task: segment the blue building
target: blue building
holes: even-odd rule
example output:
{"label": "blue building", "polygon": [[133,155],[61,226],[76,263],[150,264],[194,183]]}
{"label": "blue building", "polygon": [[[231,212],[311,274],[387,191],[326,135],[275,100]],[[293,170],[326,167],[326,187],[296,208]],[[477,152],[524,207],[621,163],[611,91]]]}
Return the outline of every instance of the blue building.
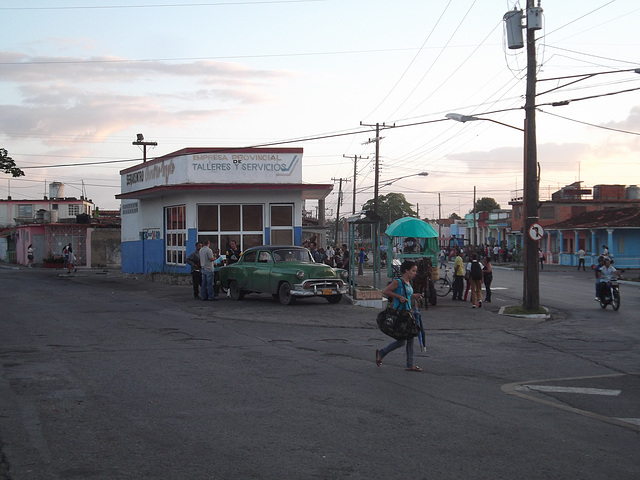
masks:
{"label": "blue building", "polygon": [[579,238],[584,238],[586,243],[583,247],[586,253],[585,262],[587,266],[597,263],[597,259],[606,245],[609,252],[609,256],[614,259],[615,266],[623,268],[640,268],[640,206],[630,206],[630,207],[592,211],[581,214],[567,220],[546,226],[545,229],[552,252],[557,252],[557,263],[564,265],[578,265],[578,259],[575,251],[565,251],[565,245],[580,245]]}

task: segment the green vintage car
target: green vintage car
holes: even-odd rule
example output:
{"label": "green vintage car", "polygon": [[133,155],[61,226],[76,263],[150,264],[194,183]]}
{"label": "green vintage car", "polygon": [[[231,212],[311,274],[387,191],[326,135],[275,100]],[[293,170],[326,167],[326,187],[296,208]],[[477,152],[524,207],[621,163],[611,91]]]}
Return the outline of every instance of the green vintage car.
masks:
{"label": "green vintage car", "polygon": [[247,249],[236,263],[220,268],[219,277],[221,286],[229,289],[231,299],[240,300],[248,293],[270,293],[284,305],[289,305],[299,297],[323,296],[331,303],[339,303],[342,297],[348,290],[347,282],[348,274],[346,270],[333,268],[325,264],[315,262],[308,249],[297,246],[260,246]]}

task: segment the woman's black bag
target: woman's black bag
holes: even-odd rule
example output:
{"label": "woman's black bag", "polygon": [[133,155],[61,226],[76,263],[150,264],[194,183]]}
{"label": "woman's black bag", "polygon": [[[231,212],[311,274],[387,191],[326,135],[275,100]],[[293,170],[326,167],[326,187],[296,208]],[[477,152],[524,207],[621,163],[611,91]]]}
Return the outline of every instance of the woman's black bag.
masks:
{"label": "woman's black bag", "polygon": [[379,329],[385,334],[397,340],[403,340],[412,338],[418,336],[419,327],[411,311],[404,309],[396,309],[390,306],[385,310],[381,311],[377,316],[377,321]]}

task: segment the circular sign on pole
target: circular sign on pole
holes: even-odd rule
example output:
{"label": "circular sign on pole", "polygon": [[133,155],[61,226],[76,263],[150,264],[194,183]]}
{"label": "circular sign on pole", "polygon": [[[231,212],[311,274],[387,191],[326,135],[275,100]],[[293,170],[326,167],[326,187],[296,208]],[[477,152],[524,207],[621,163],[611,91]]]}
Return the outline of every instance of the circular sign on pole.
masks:
{"label": "circular sign on pole", "polygon": [[535,223],[530,226],[528,233],[530,238],[535,241],[538,241],[542,239],[544,235],[544,231],[543,227],[539,224]]}

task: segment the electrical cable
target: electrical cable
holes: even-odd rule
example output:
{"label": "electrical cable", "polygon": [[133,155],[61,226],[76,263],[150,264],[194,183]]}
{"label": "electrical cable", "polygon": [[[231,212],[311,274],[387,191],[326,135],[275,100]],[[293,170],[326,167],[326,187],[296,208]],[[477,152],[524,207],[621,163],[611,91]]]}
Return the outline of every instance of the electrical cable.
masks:
{"label": "electrical cable", "polygon": [[560,115],[545,111],[537,107],[536,110],[542,113],[552,116],[564,119],[565,120],[589,126],[606,130],[613,131],[621,133],[640,136],[640,132],[636,132],[608,127],[574,119]]}

